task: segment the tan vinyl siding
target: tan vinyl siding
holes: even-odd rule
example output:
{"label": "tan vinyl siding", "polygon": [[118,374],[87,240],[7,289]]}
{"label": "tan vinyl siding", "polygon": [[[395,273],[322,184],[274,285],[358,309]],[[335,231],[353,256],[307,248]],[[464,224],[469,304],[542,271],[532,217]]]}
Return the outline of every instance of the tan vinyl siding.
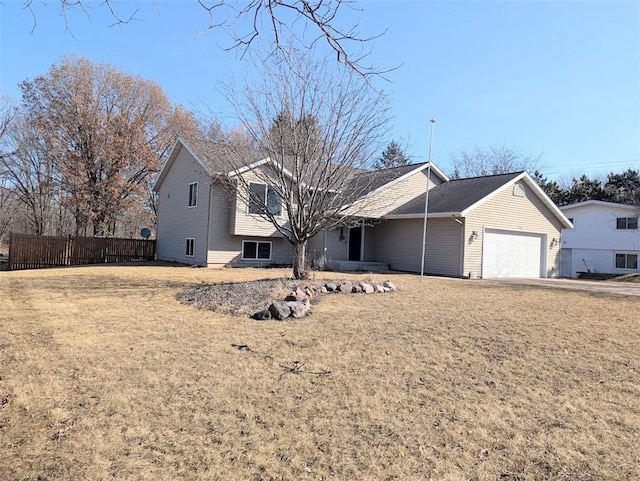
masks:
{"label": "tan vinyl siding", "polygon": [[[396,208],[408,202],[421,194],[425,193],[427,184],[427,171],[423,170],[410,176],[399,182],[356,204],[348,210],[349,214],[363,217],[374,218],[379,218]],[[441,179],[431,172],[431,177],[430,188],[441,183]]]}
{"label": "tan vinyl siding", "polygon": [[[210,219],[208,263],[212,265],[221,265],[238,266],[242,265],[291,264],[293,251],[290,243],[282,237],[264,237],[252,235],[240,235],[236,236],[229,233],[229,225],[234,209],[232,198],[233,194],[218,181],[213,183],[211,199],[211,214]],[[272,261],[242,260],[242,240],[265,241],[272,242]]]}
{"label": "tan vinyl siding", "polygon": [[[514,185],[507,185],[495,195],[471,211],[465,219],[465,246],[464,275],[474,273],[482,276],[482,256],[483,234],[485,228],[507,230],[541,234],[546,235],[543,253],[546,257],[546,276],[559,276],[559,246],[549,247],[552,238],[559,238],[562,225],[558,219],[530,188],[523,182],[519,182],[525,189],[525,197],[513,196]],[[471,235],[474,230],[478,233],[478,238],[471,240]]]}
{"label": "tan vinyl siding", "polygon": [[[231,234],[246,236],[275,237],[283,237],[269,220],[259,215],[249,214],[247,202],[248,194],[244,189],[238,188],[235,205]],[[252,183],[265,184],[264,175],[258,176],[253,172],[247,172],[243,174],[243,178]],[[286,213],[283,205],[282,214],[282,222],[286,222]]]}
{"label": "tan vinyl siding", "polygon": [[[158,191],[158,210],[157,245],[158,259],[193,264],[202,264],[206,263],[207,247],[207,222],[209,202],[208,198],[210,179],[202,167],[183,146],[178,153]],[[189,207],[189,185],[194,182],[198,182],[197,203],[196,207]],[[185,255],[187,238],[195,238],[195,250],[193,258]]]}
{"label": "tan vinyl siding", "polygon": [[[423,229],[423,219],[388,220],[375,226],[375,261],[388,263],[391,269],[412,272],[420,272],[421,268]],[[427,232],[427,248],[425,258],[425,273],[452,276],[461,276],[461,256],[462,226],[451,219],[428,219]]]}

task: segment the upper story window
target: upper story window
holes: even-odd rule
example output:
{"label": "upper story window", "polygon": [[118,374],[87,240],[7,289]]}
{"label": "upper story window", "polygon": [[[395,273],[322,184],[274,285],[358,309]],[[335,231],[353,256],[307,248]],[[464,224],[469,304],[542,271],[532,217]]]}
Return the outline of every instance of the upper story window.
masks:
{"label": "upper story window", "polygon": [[526,193],[524,186],[520,184],[515,184],[513,190],[513,195],[517,197],[525,197]]}
{"label": "upper story window", "polygon": [[271,187],[264,184],[250,183],[249,209],[248,210],[250,214],[261,214],[262,212],[261,206],[265,205],[270,213],[276,216],[280,216],[282,213],[282,206],[280,198],[276,190]]}
{"label": "upper story window", "polygon": [[619,229],[638,229],[638,217],[618,217],[617,220],[616,228]]}
{"label": "upper story window", "polygon": [[188,205],[189,207],[193,207],[197,206],[198,182],[194,182],[194,183],[189,184],[189,196]]}

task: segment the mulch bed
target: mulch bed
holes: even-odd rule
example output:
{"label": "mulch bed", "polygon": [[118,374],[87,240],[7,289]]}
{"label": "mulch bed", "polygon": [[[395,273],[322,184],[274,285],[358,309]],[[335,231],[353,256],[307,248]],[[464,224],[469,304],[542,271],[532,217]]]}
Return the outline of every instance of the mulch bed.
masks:
{"label": "mulch bed", "polygon": [[[282,299],[297,287],[319,287],[327,282],[326,280],[313,280],[301,281],[292,279],[280,278],[244,282],[230,283],[202,284],[177,295],[177,299],[181,302],[201,309],[214,311],[238,317],[248,317],[256,312],[267,308],[274,299]],[[311,299],[312,304],[317,302],[320,296]],[[332,281],[338,283],[342,281]]]}

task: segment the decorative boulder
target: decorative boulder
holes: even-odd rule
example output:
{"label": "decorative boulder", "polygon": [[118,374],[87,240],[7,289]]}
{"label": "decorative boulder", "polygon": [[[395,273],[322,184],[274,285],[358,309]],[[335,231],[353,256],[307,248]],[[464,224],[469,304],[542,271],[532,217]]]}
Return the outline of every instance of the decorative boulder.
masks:
{"label": "decorative boulder", "polygon": [[326,290],[329,292],[333,292],[337,290],[338,288],[338,286],[333,282],[327,282],[325,285]]}
{"label": "decorative boulder", "polygon": [[272,318],[277,320],[281,320],[285,319],[290,316],[291,310],[287,303],[283,301],[274,301],[269,307],[269,311]]}
{"label": "decorative boulder", "polygon": [[369,294],[374,293],[375,289],[374,288],[371,284],[363,282],[361,282],[360,285],[361,288],[363,293]]}
{"label": "decorative boulder", "polygon": [[382,285],[378,284],[376,284],[375,287],[375,291],[378,293],[384,293],[385,291],[384,287]]}
{"label": "decorative boulder", "polygon": [[347,282],[342,283],[339,288],[339,291],[344,294],[348,294],[352,293],[352,286],[351,282],[347,281]]}
{"label": "decorative boulder", "polygon": [[362,287],[359,285],[357,284],[352,286],[352,293],[362,293]]}
{"label": "decorative boulder", "polygon": [[298,319],[304,317],[308,313],[310,306],[309,302],[307,298],[306,298],[301,301],[289,301],[285,304],[289,307],[291,317]]}
{"label": "decorative boulder", "polygon": [[322,294],[326,294],[328,291],[326,286],[321,286],[320,289],[320,293]]}
{"label": "decorative boulder", "polygon": [[391,281],[387,280],[388,281],[384,281],[382,285],[385,291],[386,292],[394,292],[397,290],[395,286]]}
{"label": "decorative boulder", "polygon": [[251,317],[256,320],[270,320],[272,317],[270,310],[266,309],[265,310],[259,311],[253,314]]}

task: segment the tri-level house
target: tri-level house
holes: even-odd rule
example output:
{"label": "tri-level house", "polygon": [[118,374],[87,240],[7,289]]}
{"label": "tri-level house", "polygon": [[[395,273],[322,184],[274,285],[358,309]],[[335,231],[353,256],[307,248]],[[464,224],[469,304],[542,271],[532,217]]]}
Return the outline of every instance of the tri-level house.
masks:
{"label": "tri-level house", "polygon": [[638,217],[640,213],[640,207],[636,206],[595,200],[588,200],[559,208],[572,222],[575,229],[562,231],[561,258],[561,275],[567,277],[578,277],[580,272],[622,274],[640,271],[638,262],[640,253],[640,231],[638,227]]}
{"label": "tri-level house", "polygon": [[[426,208],[427,203],[425,273],[459,277],[546,277],[559,275],[559,242],[561,230],[573,227],[569,221],[526,172],[451,180],[434,164],[422,163],[374,172],[360,172],[358,178],[366,182],[367,190],[347,208],[353,210],[353,216],[343,224],[322,232],[310,240],[308,246],[309,259],[333,268],[355,270],[371,270],[383,267],[400,271],[421,272]],[[197,140],[179,139],[153,188],[158,194],[157,250],[159,259],[212,267],[229,266],[259,266],[271,264],[292,264],[293,245],[243,197],[242,190],[229,190],[226,180],[236,175],[248,176],[253,195],[262,196],[272,215],[286,217],[277,195],[261,177],[251,180],[256,168],[268,168],[270,160],[257,153],[247,153],[246,167],[229,172],[220,161],[221,150],[215,144]]]}

